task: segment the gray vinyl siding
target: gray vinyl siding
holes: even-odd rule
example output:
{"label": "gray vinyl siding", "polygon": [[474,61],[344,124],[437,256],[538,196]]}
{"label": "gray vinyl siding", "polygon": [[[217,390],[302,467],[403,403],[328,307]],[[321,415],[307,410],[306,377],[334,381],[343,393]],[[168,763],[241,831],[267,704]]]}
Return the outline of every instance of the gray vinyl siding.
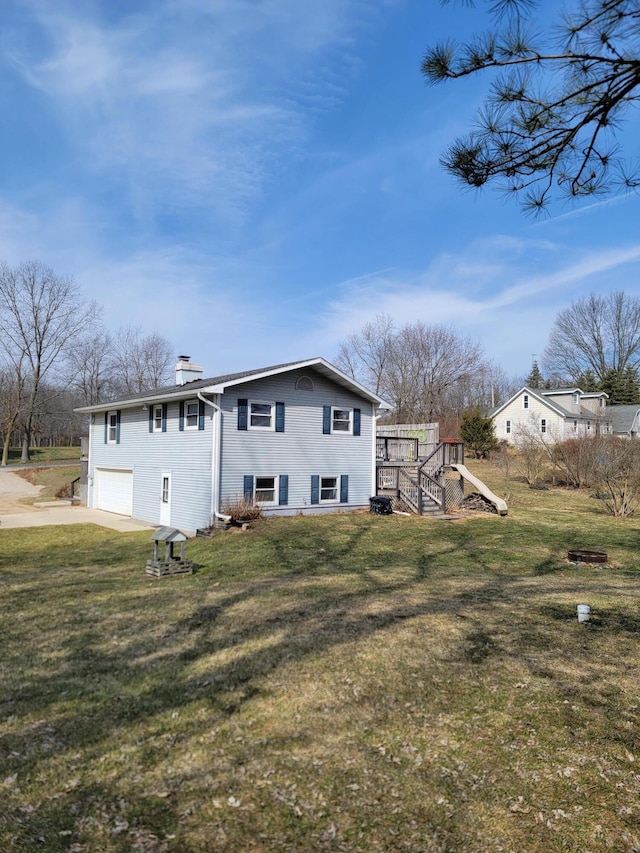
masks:
{"label": "gray vinyl siding", "polygon": [[91,429],[89,506],[94,506],[93,473],[96,468],[133,469],[133,518],[159,525],[161,481],[162,473],[171,473],[171,526],[192,531],[209,525],[211,514],[212,408],[205,406],[204,430],[179,430],[179,402],[169,402],[167,409],[167,432],[149,432],[148,411],[139,407],[121,410],[120,441],[117,445],[104,443],[104,412],[96,413]]}
{"label": "gray vinyl siding", "polygon": [[[222,442],[221,507],[243,497],[244,476],[288,476],[288,505],[264,507],[267,514],[289,514],[301,511],[332,511],[368,506],[372,487],[372,404],[311,370],[305,369],[236,386],[221,396],[222,422]],[[285,432],[238,430],[237,417],[238,399],[285,403]],[[361,410],[361,432],[359,436],[341,434],[323,435],[323,409],[324,405]],[[348,475],[348,503],[311,504],[311,475],[338,477]],[[313,379],[314,391],[297,390],[294,384],[302,374]]]}

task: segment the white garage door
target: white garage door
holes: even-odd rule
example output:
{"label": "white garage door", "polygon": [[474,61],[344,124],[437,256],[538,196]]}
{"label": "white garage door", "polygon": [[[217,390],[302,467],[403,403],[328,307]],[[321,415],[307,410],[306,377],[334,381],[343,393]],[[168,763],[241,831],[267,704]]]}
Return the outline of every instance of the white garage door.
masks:
{"label": "white garage door", "polygon": [[133,500],[133,470],[102,469],[96,468],[95,473],[94,486],[96,493],[94,504],[96,508],[128,516],[132,516]]}

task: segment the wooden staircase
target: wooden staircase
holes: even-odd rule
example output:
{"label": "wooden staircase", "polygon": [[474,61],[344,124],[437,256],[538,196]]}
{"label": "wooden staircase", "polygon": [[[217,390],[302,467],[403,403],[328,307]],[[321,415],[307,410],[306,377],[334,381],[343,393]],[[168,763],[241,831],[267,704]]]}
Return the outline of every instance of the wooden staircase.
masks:
{"label": "wooden staircase", "polygon": [[464,444],[456,441],[442,441],[425,459],[397,458],[405,454],[411,457],[414,452],[413,448],[406,449],[406,439],[400,439],[405,445],[390,451],[391,438],[385,438],[383,445],[378,444],[377,475],[377,494],[391,496],[396,504],[403,505],[411,511],[420,515],[445,513],[447,500],[446,473],[454,470],[453,465],[464,463]]}

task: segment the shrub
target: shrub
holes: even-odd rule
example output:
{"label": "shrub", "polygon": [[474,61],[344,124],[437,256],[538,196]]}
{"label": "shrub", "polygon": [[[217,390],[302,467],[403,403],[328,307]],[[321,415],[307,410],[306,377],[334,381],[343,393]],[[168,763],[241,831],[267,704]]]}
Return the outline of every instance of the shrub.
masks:
{"label": "shrub", "polygon": [[262,516],[262,508],[261,506],[243,498],[238,498],[234,501],[230,502],[223,506],[221,512],[225,515],[231,516],[233,522],[237,523],[246,521],[257,520]]}

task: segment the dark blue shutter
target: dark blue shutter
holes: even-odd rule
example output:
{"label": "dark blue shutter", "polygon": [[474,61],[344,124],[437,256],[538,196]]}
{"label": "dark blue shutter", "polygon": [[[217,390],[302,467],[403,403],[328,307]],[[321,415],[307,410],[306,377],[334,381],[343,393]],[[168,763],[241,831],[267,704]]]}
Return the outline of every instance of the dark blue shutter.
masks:
{"label": "dark blue shutter", "polygon": [[238,399],[237,428],[239,430],[248,430],[248,399]]}
{"label": "dark blue shutter", "polygon": [[162,405],[162,432],[167,432],[167,416],[168,406],[166,403]]}
{"label": "dark blue shutter", "polygon": [[104,418],[104,443],[106,444],[108,441],[108,423],[109,413],[105,411]]}
{"label": "dark blue shutter", "polygon": [[288,505],[288,475],[280,475],[279,480],[279,505]]}
{"label": "dark blue shutter", "polygon": [[361,434],[361,411],[358,407],[353,410],[353,435],[358,436]]}
{"label": "dark blue shutter", "polygon": [[184,401],[180,401],[179,406],[179,430],[184,432],[185,421],[184,416],[185,406]]}
{"label": "dark blue shutter", "polygon": [[320,500],[320,479],[319,475],[311,475],[311,493],[310,500],[311,504],[319,504]]}
{"label": "dark blue shutter", "polygon": [[120,438],[121,416],[121,410],[117,410],[116,415],[116,443],[120,443]]}
{"label": "dark blue shutter", "polygon": [[283,433],[285,430],[285,404],[282,402],[276,402],[275,427],[275,431]]}
{"label": "dark blue shutter", "polygon": [[341,475],[340,480],[340,503],[348,503],[348,475]]}
{"label": "dark blue shutter", "polygon": [[253,487],[254,479],[252,475],[244,475],[244,499],[249,502],[253,502]]}
{"label": "dark blue shutter", "polygon": [[331,406],[323,406],[323,434],[331,434]]}
{"label": "dark blue shutter", "polygon": [[148,431],[152,434],[154,427],[154,406],[150,404],[148,412]]}
{"label": "dark blue shutter", "polygon": [[198,430],[205,430],[205,421],[204,414],[205,404],[203,400],[199,400],[198,421]]}

